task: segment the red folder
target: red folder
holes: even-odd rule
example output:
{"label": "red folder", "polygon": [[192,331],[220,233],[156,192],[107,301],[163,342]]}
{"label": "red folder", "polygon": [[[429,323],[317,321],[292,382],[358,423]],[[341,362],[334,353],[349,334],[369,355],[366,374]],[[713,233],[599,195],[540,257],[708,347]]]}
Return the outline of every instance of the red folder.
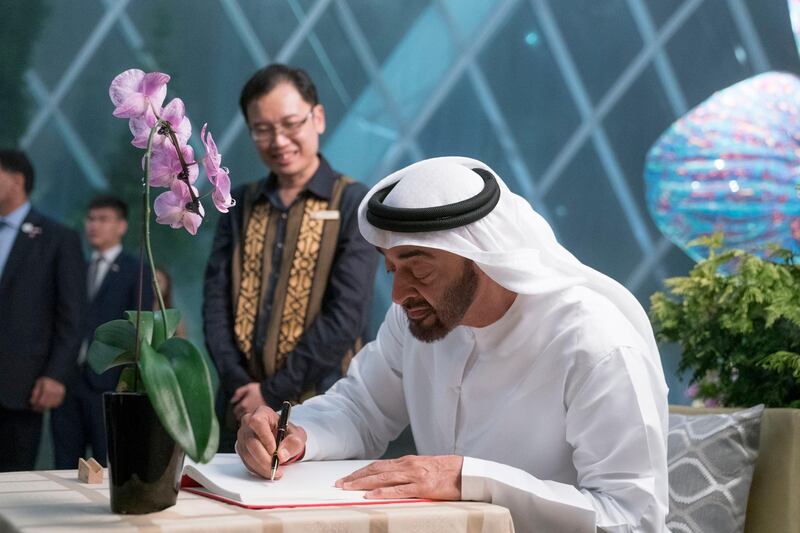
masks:
{"label": "red folder", "polygon": [[375,499],[352,502],[330,502],[308,503],[297,504],[291,503],[267,504],[249,504],[220,495],[212,492],[187,475],[183,475],[180,486],[182,490],[205,497],[226,503],[249,509],[269,509],[292,508],[327,507],[335,507],[358,506],[384,504],[407,503],[426,503],[436,501],[428,499]]}

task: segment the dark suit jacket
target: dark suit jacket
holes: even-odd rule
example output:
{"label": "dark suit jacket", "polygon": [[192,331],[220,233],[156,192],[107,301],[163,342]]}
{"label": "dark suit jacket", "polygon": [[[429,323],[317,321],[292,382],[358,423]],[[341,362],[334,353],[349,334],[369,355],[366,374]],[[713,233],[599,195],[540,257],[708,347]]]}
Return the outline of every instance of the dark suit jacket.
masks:
{"label": "dark suit jacket", "polygon": [[[91,343],[96,328],[107,321],[123,318],[124,311],[137,309],[139,261],[131,255],[121,252],[109,268],[105,277],[89,305],[85,333],[87,341]],[[97,391],[114,391],[118,382],[121,368],[112,369],[99,376],[86,365],[83,373],[88,384]],[[153,306],[152,276],[149,267],[145,264],[142,292],[142,310],[151,310]]]}
{"label": "dark suit jacket", "polygon": [[0,280],[0,406],[11,409],[28,409],[30,396],[36,378],[46,376],[63,383],[68,379],[75,362],[82,335],[86,301],[86,267],[77,233],[45,217],[32,209],[24,221],[39,230],[38,234],[18,232]]}

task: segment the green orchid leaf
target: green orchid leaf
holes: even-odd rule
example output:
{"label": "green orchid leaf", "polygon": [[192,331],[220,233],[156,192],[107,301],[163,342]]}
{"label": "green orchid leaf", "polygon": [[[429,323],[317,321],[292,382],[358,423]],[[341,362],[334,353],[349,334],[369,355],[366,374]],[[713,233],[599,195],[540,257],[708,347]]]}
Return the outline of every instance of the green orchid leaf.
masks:
{"label": "green orchid leaf", "polygon": [[[139,327],[140,329],[140,337],[157,349],[165,340],[173,336],[180,321],[180,311],[176,309],[166,309],[167,329],[167,334],[164,333],[164,323],[161,311],[142,311]],[[124,317],[135,326],[136,324],[137,311],[125,311]]]}
{"label": "green orchid leaf", "polygon": [[87,359],[92,369],[98,373],[102,373],[111,368],[119,365],[133,362],[134,358],[136,339],[135,329],[127,320],[113,320],[103,324],[96,329],[94,339],[87,352]]}
{"label": "green orchid leaf", "polygon": [[130,365],[122,369],[118,383],[116,388],[116,392],[132,392],[147,393],[141,377],[137,377],[137,373],[134,365]]}
{"label": "green orchid leaf", "polygon": [[180,321],[181,315],[179,310],[175,309],[166,309],[165,312],[166,316],[167,328],[166,335],[164,332],[164,322],[161,311],[155,311],[153,314],[153,323],[154,327],[153,334],[153,346],[157,348],[166,340],[173,337]]}
{"label": "green orchid leaf", "polygon": [[214,409],[214,398],[211,380],[211,370],[202,354],[188,341],[182,338],[172,337],[161,344],[157,350],[148,345],[142,345],[140,360],[141,374],[151,402],[164,427],[167,431],[193,460],[200,462],[208,462],[216,452],[219,436],[219,428]]}
{"label": "green orchid leaf", "polygon": [[[156,345],[152,342],[153,338],[153,311],[142,311],[138,326],[139,330],[140,338],[144,341],[152,345]],[[132,324],[136,329],[137,323],[137,311],[134,310],[124,311],[124,318]]]}
{"label": "green orchid leaf", "polygon": [[200,354],[201,353],[209,370],[213,396],[216,398],[220,386],[219,377],[215,364],[206,350],[200,350]]}

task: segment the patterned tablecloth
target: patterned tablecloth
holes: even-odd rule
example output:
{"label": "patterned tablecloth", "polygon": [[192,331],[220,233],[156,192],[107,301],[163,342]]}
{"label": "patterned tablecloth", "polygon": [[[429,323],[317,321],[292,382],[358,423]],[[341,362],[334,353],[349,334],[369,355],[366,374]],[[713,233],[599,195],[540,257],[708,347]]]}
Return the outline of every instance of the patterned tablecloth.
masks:
{"label": "patterned tablecloth", "polygon": [[381,533],[409,532],[420,533],[462,532],[469,533],[513,533],[514,529],[509,511],[503,507],[477,502],[457,502],[394,504],[347,507],[267,510],[250,510],[181,491],[176,505],[161,512],[144,515],[115,515],[110,512],[107,479],[101,484],[89,485],[78,482],[75,470],[0,473],[0,533],[21,531],[32,532],[101,530],[106,531],[213,531],[285,533],[346,532]]}

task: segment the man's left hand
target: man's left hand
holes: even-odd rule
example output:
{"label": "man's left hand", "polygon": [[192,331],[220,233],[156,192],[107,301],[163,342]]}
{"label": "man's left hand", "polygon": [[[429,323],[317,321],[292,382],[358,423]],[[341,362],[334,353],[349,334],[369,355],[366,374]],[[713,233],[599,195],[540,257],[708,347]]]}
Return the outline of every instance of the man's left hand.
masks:
{"label": "man's left hand", "polygon": [[36,381],[33,388],[30,399],[31,408],[37,412],[43,412],[44,410],[58,407],[63,401],[65,394],[65,386],[57,380],[45,376],[41,376]]}
{"label": "man's left hand", "polygon": [[365,467],[337,481],[335,486],[348,490],[367,490],[366,497],[379,499],[392,498],[423,498],[439,500],[461,500],[461,470],[464,457],[453,455],[446,456],[407,456],[396,459],[376,461]]}
{"label": "man's left hand", "polygon": [[254,412],[257,408],[266,404],[261,392],[260,383],[256,382],[251,382],[236,389],[230,403],[234,404],[233,412],[239,422],[245,414]]}

